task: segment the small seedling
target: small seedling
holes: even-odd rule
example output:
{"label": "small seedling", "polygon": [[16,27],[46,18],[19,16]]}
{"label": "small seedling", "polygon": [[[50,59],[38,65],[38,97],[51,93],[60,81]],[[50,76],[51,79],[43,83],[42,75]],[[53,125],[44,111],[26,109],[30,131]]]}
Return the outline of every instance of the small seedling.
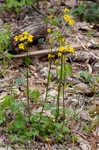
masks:
{"label": "small seedling", "polygon": [[88,126],[86,125],[84,125],[83,128],[84,131],[89,132],[90,130]]}

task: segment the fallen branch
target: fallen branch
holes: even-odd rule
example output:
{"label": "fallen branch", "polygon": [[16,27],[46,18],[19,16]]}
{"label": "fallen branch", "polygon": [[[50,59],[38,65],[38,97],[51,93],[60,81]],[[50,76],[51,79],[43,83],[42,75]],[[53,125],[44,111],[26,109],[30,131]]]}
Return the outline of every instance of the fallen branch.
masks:
{"label": "fallen branch", "polygon": [[[53,54],[57,53],[57,50],[52,50],[54,51],[50,52],[51,51],[47,49],[45,50],[39,50],[28,52],[28,56],[38,56],[47,55],[48,53],[55,53]],[[14,55],[13,58],[20,58],[27,57],[27,52],[22,53],[24,54]]]}
{"label": "fallen branch", "polygon": [[[57,54],[58,52],[58,48],[53,49],[51,50],[52,49],[38,50],[31,52],[28,53],[30,57],[31,56],[39,56],[48,55],[49,53],[53,54]],[[20,58],[27,57],[27,53],[25,51],[23,54],[15,55],[14,54],[13,58]],[[81,48],[81,46],[79,45],[75,45],[73,46],[72,44],[72,47],[76,50]]]}
{"label": "fallen branch", "polygon": [[[50,49],[40,50],[32,51],[28,53],[29,57],[40,56],[48,55],[49,53],[53,54],[57,54],[58,53],[58,49],[57,48],[53,49],[52,50]],[[73,45],[71,46],[75,49],[75,53],[76,53],[80,52],[76,50],[82,49],[81,48],[81,46],[85,49],[86,52],[88,52],[88,54],[92,56],[97,60],[99,60],[99,57],[94,54],[95,53],[89,52],[88,48],[84,47],[86,46],[84,45],[80,42],[81,45],[79,45],[75,44],[77,45]],[[15,55],[14,54],[13,58],[22,58],[27,57],[27,53],[25,51],[23,54]]]}

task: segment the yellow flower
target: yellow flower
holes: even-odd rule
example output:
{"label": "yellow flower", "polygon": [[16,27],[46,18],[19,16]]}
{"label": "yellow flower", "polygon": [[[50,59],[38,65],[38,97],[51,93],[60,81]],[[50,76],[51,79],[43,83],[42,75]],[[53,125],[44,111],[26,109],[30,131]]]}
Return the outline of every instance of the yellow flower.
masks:
{"label": "yellow flower", "polygon": [[24,41],[24,37],[22,37],[21,36],[20,41]]}
{"label": "yellow flower", "polygon": [[64,15],[64,20],[69,21],[71,17],[68,15]]}
{"label": "yellow flower", "polygon": [[32,36],[31,34],[27,37],[32,38],[33,38],[33,34]]}
{"label": "yellow flower", "polygon": [[28,32],[26,31],[23,32],[24,35],[28,35]]}
{"label": "yellow flower", "polygon": [[58,50],[59,52],[63,52],[64,50],[64,46],[60,46]]}
{"label": "yellow flower", "polygon": [[70,9],[66,8],[64,9],[64,13],[67,12],[69,12],[69,10]]}
{"label": "yellow flower", "polygon": [[22,38],[23,36],[21,33],[18,37],[18,38]]}
{"label": "yellow flower", "polygon": [[50,38],[48,42],[50,43],[48,44],[50,44],[54,43],[53,42],[52,38],[51,40]]}
{"label": "yellow flower", "polygon": [[59,63],[59,60],[57,58],[55,61],[55,64]]}
{"label": "yellow flower", "polygon": [[54,58],[54,55],[50,54],[48,54],[48,59],[53,58]]}
{"label": "yellow flower", "polygon": [[68,45],[67,44],[64,40],[64,45]]}
{"label": "yellow flower", "polygon": [[31,42],[33,41],[33,36],[31,35],[28,36],[28,41]]}
{"label": "yellow flower", "polygon": [[24,51],[24,45],[25,44],[21,43],[18,45],[19,49],[23,49]]}
{"label": "yellow flower", "polygon": [[15,36],[14,39],[16,41],[18,41],[19,37],[18,39],[18,36]]}
{"label": "yellow flower", "polygon": [[64,42],[64,38],[62,38],[61,41]]}
{"label": "yellow flower", "polygon": [[67,52],[69,52],[69,49],[67,48],[64,50]]}
{"label": "yellow flower", "polygon": [[28,42],[32,42],[33,40],[33,39],[28,37]]}
{"label": "yellow flower", "polygon": [[27,35],[24,35],[24,40],[26,40],[28,38]]}
{"label": "yellow flower", "polygon": [[54,17],[52,14],[47,17],[50,19],[54,18]]}
{"label": "yellow flower", "polygon": [[48,54],[48,59],[51,58],[51,54]]}
{"label": "yellow flower", "polygon": [[69,25],[72,26],[75,24],[75,20],[69,20]]}
{"label": "yellow flower", "polygon": [[49,27],[47,30],[48,33],[51,33],[51,29]]}
{"label": "yellow flower", "polygon": [[58,57],[62,56],[62,53],[59,52],[58,55]]}
{"label": "yellow flower", "polygon": [[75,52],[74,48],[70,48],[69,51],[74,54]]}
{"label": "yellow flower", "polygon": [[70,47],[70,44],[65,45],[68,47]]}
{"label": "yellow flower", "polygon": [[56,40],[57,39],[60,37],[56,36]]}

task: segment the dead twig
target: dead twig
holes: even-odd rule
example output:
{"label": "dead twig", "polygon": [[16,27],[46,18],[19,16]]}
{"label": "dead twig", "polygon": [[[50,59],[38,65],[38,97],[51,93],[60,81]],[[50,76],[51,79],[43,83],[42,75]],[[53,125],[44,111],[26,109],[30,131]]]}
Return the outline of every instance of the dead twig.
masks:
{"label": "dead twig", "polygon": [[[58,48],[53,48],[55,49],[48,49],[42,50],[38,50],[31,52],[33,51],[29,52],[28,51],[29,56],[39,56],[48,55],[49,53],[53,54],[57,54],[58,52]],[[27,53],[25,51],[23,54],[15,55],[13,55],[13,58],[22,58],[27,57]],[[76,50],[81,48],[81,46],[76,44],[77,45],[72,45],[72,47]]]}

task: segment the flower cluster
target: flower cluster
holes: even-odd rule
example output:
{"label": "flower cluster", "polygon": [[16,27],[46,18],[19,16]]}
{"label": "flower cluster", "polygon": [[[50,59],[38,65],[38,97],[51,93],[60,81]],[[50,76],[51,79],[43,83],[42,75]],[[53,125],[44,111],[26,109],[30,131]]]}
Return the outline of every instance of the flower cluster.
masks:
{"label": "flower cluster", "polygon": [[61,45],[60,46],[58,50],[58,57],[62,56],[63,53],[68,52],[75,54],[73,53],[75,53],[75,49],[71,47],[69,46],[71,45],[66,44],[65,46]]}
{"label": "flower cluster", "polygon": [[[56,36],[56,40],[60,43],[60,45],[58,49],[58,57],[62,56],[63,53],[69,52],[74,54],[75,53],[75,49],[70,46],[71,45],[67,43],[64,39],[65,38],[61,38],[58,36]],[[48,54],[48,58],[51,59],[49,58],[54,58],[54,55],[52,54]],[[51,29],[48,28],[47,32],[50,33],[52,32]],[[53,40],[52,42],[52,39],[49,39],[49,44],[52,44]]]}
{"label": "flower cluster", "polygon": [[[60,57],[67,52],[75,54],[73,53],[75,53],[75,49],[72,47],[71,46],[71,45],[67,43],[64,39],[62,34],[59,32],[51,32],[53,31],[49,28],[48,27],[47,31],[51,36],[54,35],[54,39],[58,41],[57,42],[59,46],[57,55],[59,56],[57,57]],[[64,20],[67,21],[70,26],[73,26],[75,24],[75,20],[73,20],[69,14],[70,14],[70,10],[67,8],[65,8],[64,11]],[[52,54],[48,54],[48,58],[51,59],[49,58],[54,58],[54,55]],[[53,42],[52,38],[51,37],[48,42],[49,42],[50,46]],[[51,19],[55,17],[53,15],[49,15],[48,18]]]}
{"label": "flower cluster", "polygon": [[75,24],[75,20],[71,19],[71,15],[70,17],[67,13],[69,12],[69,9],[65,8],[64,11],[65,15],[64,13],[64,20],[67,21],[70,26],[73,26]]}
{"label": "flower cluster", "polygon": [[18,46],[20,48],[18,49],[23,49],[24,51],[24,46],[23,42],[27,41],[28,42],[32,42],[33,40],[33,36],[26,31],[22,32],[24,33],[18,35],[14,37],[14,41],[19,42]]}
{"label": "flower cluster", "polygon": [[57,38],[60,43],[61,43],[58,49],[58,56],[61,56],[63,53],[68,52],[73,53],[74,55],[75,51],[74,48],[71,47],[70,44],[67,43],[64,39],[65,38],[58,39],[58,36]]}

